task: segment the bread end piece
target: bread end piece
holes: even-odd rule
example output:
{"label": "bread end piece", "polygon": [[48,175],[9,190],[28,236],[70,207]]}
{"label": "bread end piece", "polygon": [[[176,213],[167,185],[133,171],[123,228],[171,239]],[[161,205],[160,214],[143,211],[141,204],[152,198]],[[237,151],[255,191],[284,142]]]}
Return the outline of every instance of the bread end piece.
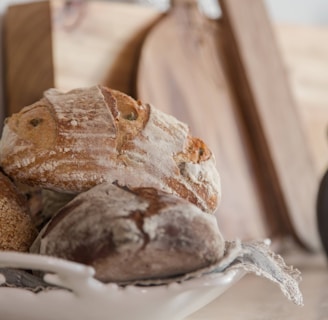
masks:
{"label": "bread end piece", "polygon": [[37,234],[30,215],[29,215],[27,203],[22,195],[18,191],[14,185],[4,174],[0,172],[0,250],[9,251],[14,251],[27,252],[30,246],[34,240]]}
{"label": "bread end piece", "polygon": [[187,273],[214,264],[222,257],[224,249],[224,242],[214,216],[203,212],[196,206],[185,200],[152,188],[140,188],[132,190],[105,183],[77,196],[59,212],[45,228],[42,232],[40,247],[40,253],[70,260],[93,266],[96,271],[96,278],[104,282],[124,283],[137,280],[167,278]]}

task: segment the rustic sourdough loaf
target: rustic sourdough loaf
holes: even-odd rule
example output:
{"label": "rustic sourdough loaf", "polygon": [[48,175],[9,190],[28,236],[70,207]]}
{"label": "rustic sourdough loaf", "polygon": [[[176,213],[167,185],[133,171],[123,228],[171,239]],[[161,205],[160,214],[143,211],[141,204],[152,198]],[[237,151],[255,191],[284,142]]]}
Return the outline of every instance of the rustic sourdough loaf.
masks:
{"label": "rustic sourdough loaf", "polygon": [[8,118],[3,130],[0,146],[0,164],[4,171],[16,181],[33,186],[38,186],[60,192],[79,193],[103,182],[117,182],[130,188],[151,187],[185,198],[207,212],[214,213],[220,199],[220,182],[213,155],[204,142],[190,135],[188,127],[173,117],[161,112],[150,105],[141,103],[120,92],[100,86],[95,86],[88,88],[76,89],[66,93],[62,93],[55,89],[46,90],[42,99]]}
{"label": "rustic sourdough loaf", "polygon": [[198,207],[183,199],[152,188],[140,188],[131,190],[108,183],[103,183],[77,196],[59,211],[42,231],[38,245],[34,245],[34,249],[43,254],[60,257],[93,266],[96,271],[96,278],[104,282],[110,282],[123,283],[137,280],[166,278],[190,272],[217,262],[223,254],[224,248],[224,242],[220,233],[214,216],[201,211]]}
{"label": "rustic sourdough loaf", "polygon": [[0,250],[19,251],[28,251],[31,244],[36,236],[36,231],[35,229],[28,211],[28,207],[24,197],[20,194],[14,185],[4,174],[0,172]]}

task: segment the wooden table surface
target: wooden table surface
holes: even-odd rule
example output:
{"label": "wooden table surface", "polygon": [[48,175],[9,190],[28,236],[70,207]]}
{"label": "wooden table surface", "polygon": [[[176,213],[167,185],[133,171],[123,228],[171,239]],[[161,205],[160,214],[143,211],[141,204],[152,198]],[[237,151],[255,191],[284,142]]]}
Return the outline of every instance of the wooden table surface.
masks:
{"label": "wooden table surface", "polygon": [[302,274],[303,279],[300,286],[304,299],[304,306],[300,307],[295,305],[284,297],[277,286],[268,281],[253,275],[247,275],[232,287],[214,301],[185,320],[213,320],[217,319],[232,320],[270,320],[274,319],[285,320],[324,320],[328,319],[328,265],[325,258],[321,255],[312,255],[301,252],[294,254],[287,254],[285,257],[287,261],[298,267]]}

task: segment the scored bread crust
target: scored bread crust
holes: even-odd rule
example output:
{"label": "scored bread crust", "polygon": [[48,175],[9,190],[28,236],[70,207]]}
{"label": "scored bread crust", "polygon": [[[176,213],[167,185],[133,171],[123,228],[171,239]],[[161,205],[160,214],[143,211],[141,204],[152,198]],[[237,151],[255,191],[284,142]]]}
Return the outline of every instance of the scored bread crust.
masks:
{"label": "scored bread crust", "polygon": [[37,233],[28,211],[28,207],[24,197],[20,194],[14,185],[4,174],[0,172],[0,250],[11,251],[16,251],[27,252],[35,238]]}
{"label": "scored bread crust", "polygon": [[13,115],[6,122],[0,144],[0,164],[6,173],[15,180],[30,185],[35,185],[61,192],[79,193],[105,181],[113,182],[133,188],[142,187],[153,187],[179,196],[188,200],[207,212],[215,212],[220,199],[220,182],[213,155],[204,142],[191,136],[188,128],[185,124],[147,104],[143,104],[118,91],[99,86],[95,86],[88,88],[76,89],[63,94],[55,89],[47,90],[41,100]]}
{"label": "scored bread crust", "polygon": [[95,277],[104,282],[114,282],[123,283],[137,280],[166,278],[194,271],[218,262],[224,252],[224,242],[214,215],[210,215],[202,211],[198,207],[183,199],[152,188],[140,188],[131,190],[113,185],[109,183],[103,183],[77,196],[57,213],[45,228],[41,231],[38,243],[33,246],[37,253],[58,257],[93,266],[96,271]]}

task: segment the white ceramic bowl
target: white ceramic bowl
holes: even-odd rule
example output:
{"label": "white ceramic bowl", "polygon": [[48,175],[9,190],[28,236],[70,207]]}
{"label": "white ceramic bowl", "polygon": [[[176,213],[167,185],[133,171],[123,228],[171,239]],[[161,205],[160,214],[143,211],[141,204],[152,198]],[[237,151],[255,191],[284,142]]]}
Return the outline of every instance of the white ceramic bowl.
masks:
{"label": "white ceramic bowl", "polygon": [[[179,283],[175,282],[165,285],[140,287],[142,286],[133,286],[121,287],[115,284],[104,284],[94,279],[94,269],[84,265],[60,259],[45,256],[8,252],[0,252],[0,267],[9,267],[27,269],[42,270],[48,272],[44,278],[46,282],[62,286],[71,290],[57,289],[34,293],[25,289],[0,287],[0,319],[7,320],[103,320],[125,320],[129,319],[138,320],[180,320],[195,312],[219,296],[244,275],[243,271],[233,270],[223,273],[213,273],[205,275]],[[5,280],[0,274],[0,282]]]}

